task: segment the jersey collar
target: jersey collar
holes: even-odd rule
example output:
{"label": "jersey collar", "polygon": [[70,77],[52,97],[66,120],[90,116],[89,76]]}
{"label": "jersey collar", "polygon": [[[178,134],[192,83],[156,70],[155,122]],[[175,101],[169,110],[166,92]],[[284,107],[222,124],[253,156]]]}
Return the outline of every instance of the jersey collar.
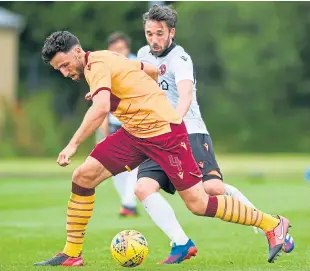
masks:
{"label": "jersey collar", "polygon": [[[164,57],[168,55],[176,46],[176,42],[174,41],[172,41],[171,45],[159,56],[156,57]],[[150,49],[150,53],[153,55],[152,51]]]}
{"label": "jersey collar", "polygon": [[92,52],[88,51],[85,53],[85,58],[86,63],[87,65],[88,61],[89,54]]}

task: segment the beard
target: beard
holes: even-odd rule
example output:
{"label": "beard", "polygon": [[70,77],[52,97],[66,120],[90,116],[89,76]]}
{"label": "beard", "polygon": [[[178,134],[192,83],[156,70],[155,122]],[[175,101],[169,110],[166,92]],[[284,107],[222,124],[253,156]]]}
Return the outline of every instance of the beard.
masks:
{"label": "beard", "polygon": [[170,33],[168,37],[166,40],[165,40],[163,48],[162,48],[159,50],[153,50],[152,45],[154,48],[154,46],[159,47],[158,44],[155,44],[151,45],[149,42],[149,45],[151,49],[151,53],[156,56],[158,57],[158,56],[162,55],[165,50],[169,47],[172,42],[172,40],[170,38]]}
{"label": "beard", "polygon": [[76,63],[76,73],[75,71],[74,77],[75,77],[77,78],[73,80],[79,82],[84,76],[84,69],[82,61],[80,61],[80,59],[75,55],[74,55]]}

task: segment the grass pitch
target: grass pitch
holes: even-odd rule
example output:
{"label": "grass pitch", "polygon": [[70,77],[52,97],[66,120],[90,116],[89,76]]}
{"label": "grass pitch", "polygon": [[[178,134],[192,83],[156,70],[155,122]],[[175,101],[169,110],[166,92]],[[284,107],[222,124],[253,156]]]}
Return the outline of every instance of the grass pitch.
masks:
{"label": "grass pitch", "polygon": [[[221,220],[196,217],[189,212],[177,195],[171,196],[164,194],[172,205],[183,228],[197,245],[199,252],[198,257],[177,265],[162,266],[155,263],[166,257],[170,250],[168,238],[155,226],[141,205],[139,205],[140,216],[136,218],[120,218],[118,214],[120,203],[112,183],[109,179],[97,189],[95,211],[87,231],[83,254],[86,263],[85,267],[71,268],[57,267],[58,270],[123,270],[110,256],[110,242],[117,232],[126,229],[134,229],[142,232],[147,238],[149,245],[149,255],[144,264],[134,270],[230,270],[247,270],[251,271],[266,270],[310,270],[310,184],[303,180],[303,174],[306,165],[310,163],[309,157],[288,156],[284,157],[265,156],[249,157],[244,156],[240,157],[228,156],[230,157],[218,157],[225,176],[225,181],[239,188],[258,208],[273,214],[279,213],[290,218],[293,225],[291,232],[295,239],[296,249],[290,254],[283,255],[275,264],[267,264],[267,243],[265,237],[253,233],[252,228],[222,222]],[[65,240],[66,205],[70,194],[71,182],[70,174],[80,161],[75,160],[74,164],[65,169],[56,166],[54,160],[44,160],[0,161],[0,230],[1,234],[0,245],[0,270],[54,270],[55,268],[31,266],[35,262],[47,259],[63,248]]]}

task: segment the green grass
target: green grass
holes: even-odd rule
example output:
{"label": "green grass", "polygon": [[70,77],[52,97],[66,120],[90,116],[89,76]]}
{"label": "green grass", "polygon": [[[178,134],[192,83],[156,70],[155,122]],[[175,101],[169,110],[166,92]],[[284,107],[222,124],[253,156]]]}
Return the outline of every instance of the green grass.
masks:
{"label": "green grass", "polygon": [[[277,159],[269,157],[263,158],[231,157],[231,163],[227,157],[223,161],[223,169],[227,182],[236,186],[261,209],[271,213],[280,213],[290,218],[293,225],[292,231],[296,244],[295,251],[282,257],[274,264],[267,264],[267,244],[264,237],[254,234],[251,228],[227,223],[214,219],[196,217],[187,210],[179,197],[165,195],[175,210],[178,217],[186,232],[195,242],[199,250],[199,256],[180,265],[166,266],[156,265],[156,262],[166,257],[170,253],[169,240],[153,223],[139,204],[140,217],[129,219],[118,218],[119,200],[110,180],[98,187],[95,211],[88,228],[83,255],[87,265],[81,268],[56,268],[60,270],[125,270],[116,264],[110,254],[110,242],[116,233],[124,229],[135,229],[142,232],[148,240],[150,252],[146,262],[134,270],[249,270],[253,271],[264,270],[310,270],[310,199],[310,183],[305,182],[302,178],[304,168],[310,160],[301,157]],[[34,262],[49,258],[64,247],[65,235],[66,206],[70,191],[70,174],[74,167],[66,169],[56,168],[53,160],[30,160],[32,161],[0,162],[0,208],[0,270],[54,270],[55,268],[40,268],[31,266]],[[18,177],[11,175],[18,169],[26,171]],[[257,171],[261,173],[257,178]],[[38,173],[39,178],[34,177]]]}

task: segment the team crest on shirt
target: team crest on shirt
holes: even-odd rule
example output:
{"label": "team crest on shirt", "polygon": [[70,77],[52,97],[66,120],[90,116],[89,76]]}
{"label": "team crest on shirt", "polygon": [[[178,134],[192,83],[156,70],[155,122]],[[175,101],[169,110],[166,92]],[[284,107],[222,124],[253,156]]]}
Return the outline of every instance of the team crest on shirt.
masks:
{"label": "team crest on shirt", "polygon": [[166,66],[167,65],[163,64],[159,67],[159,72],[161,76],[165,74],[166,72]]}

